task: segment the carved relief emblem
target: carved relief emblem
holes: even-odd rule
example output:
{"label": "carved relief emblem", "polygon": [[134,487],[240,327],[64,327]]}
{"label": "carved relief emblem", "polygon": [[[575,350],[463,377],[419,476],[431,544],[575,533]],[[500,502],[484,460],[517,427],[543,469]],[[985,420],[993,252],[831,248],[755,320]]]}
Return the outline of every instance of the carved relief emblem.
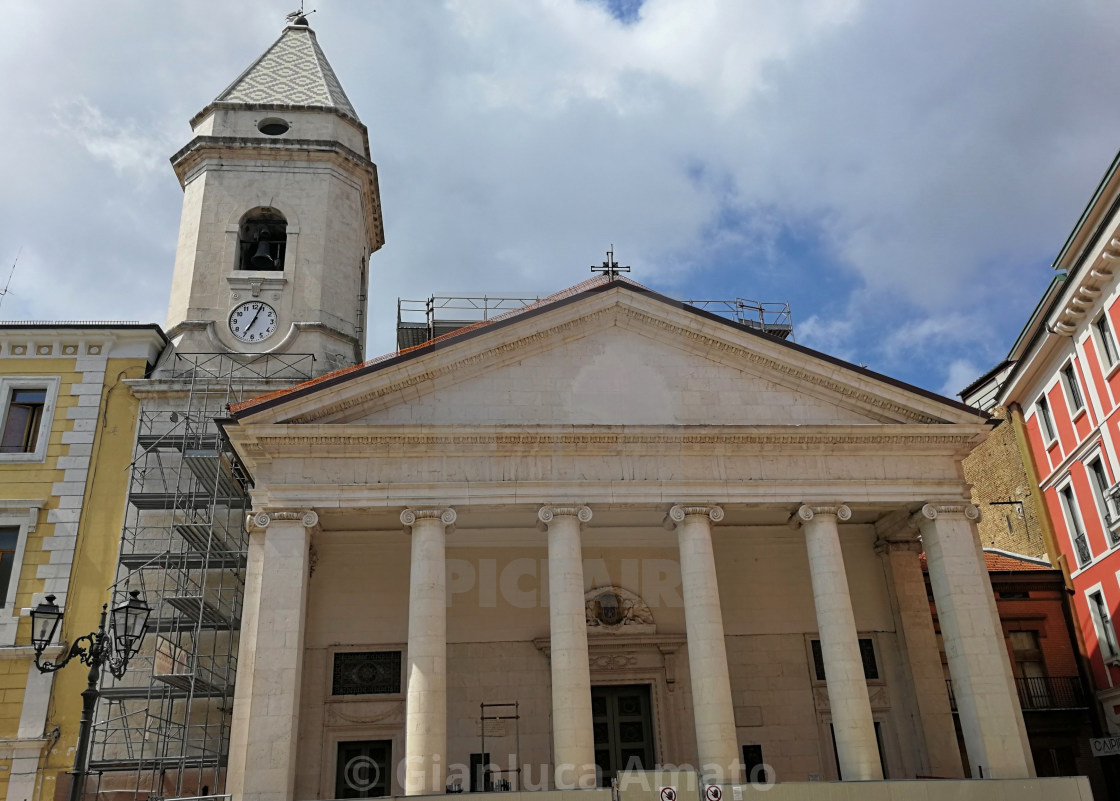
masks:
{"label": "carved relief emblem", "polygon": [[626,627],[642,627],[642,630],[651,630],[654,624],[652,612],[649,607],[638,595],[618,587],[600,587],[592,590],[586,594],[586,622],[589,627],[617,630]]}

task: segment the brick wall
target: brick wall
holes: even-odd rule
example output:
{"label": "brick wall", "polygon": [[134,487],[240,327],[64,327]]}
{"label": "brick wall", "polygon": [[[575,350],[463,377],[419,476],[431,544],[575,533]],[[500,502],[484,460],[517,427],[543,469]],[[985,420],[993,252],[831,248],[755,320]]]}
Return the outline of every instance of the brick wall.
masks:
{"label": "brick wall", "polygon": [[[1026,555],[1040,557],[1046,553],[1040,522],[1037,495],[1031,493],[1029,480],[1006,408],[997,406],[989,413],[1002,422],[994,428],[988,438],[963,461],[965,479],[972,485],[971,500],[983,513],[978,529],[983,547],[994,547]],[[1018,501],[1022,504],[1007,505],[1006,501]]]}

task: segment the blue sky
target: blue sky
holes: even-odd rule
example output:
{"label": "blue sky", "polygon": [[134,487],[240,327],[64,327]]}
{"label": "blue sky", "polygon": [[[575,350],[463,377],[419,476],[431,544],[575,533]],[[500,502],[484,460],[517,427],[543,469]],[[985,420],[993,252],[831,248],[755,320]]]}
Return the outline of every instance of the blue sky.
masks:
{"label": "blue sky", "polygon": [[[1083,2],[897,3],[878,0],[383,0],[322,0],[311,19],[321,44],[368,129],[380,179],[388,243],[373,259],[368,352],[391,350],[397,298],[454,293],[546,294],[584,279],[611,243],[634,279],[675,296],[790,301],[799,342],[933,390],[954,392],[1001,359],[1051,276],[1049,265],[1120,145],[1120,67],[1112,52],[1120,36],[1120,3]],[[68,0],[37,4],[0,0],[9,38],[0,60],[6,79],[0,86],[0,270],[21,258],[0,319],[165,319],[181,196],[167,158],[191,138],[187,121],[277,37],[289,0],[121,2],[108,7]]]}

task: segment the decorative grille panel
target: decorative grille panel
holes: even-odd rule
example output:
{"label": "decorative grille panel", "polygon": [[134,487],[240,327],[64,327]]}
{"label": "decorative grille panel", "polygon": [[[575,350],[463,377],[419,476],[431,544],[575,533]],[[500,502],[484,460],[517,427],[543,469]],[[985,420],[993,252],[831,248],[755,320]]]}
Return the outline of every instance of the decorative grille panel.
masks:
{"label": "decorative grille panel", "polygon": [[401,692],[401,659],[402,655],[400,651],[381,651],[379,652],[339,652],[334,655],[332,695],[396,694]]}

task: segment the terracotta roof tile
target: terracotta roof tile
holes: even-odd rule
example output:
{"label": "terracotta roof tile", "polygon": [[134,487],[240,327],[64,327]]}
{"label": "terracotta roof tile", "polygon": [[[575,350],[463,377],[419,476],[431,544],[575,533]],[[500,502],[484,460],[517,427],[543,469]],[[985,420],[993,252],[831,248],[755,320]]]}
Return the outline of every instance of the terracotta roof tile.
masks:
{"label": "terracotta roof tile", "polygon": [[[539,309],[564,299],[607,283],[611,280],[605,275],[600,274],[525,306],[508,311],[500,315],[455,330],[415,346],[381,355],[362,363],[330,372],[294,386],[268,393],[231,405],[230,410],[234,413],[248,409],[265,402],[288,395],[363,369],[436,344],[445,342],[469,333],[521,315],[529,311]],[[626,283],[644,290],[649,288],[624,276],[619,276],[612,280]]]}
{"label": "terracotta roof tile", "polygon": [[[984,549],[984,556],[988,572],[1035,571],[1050,571],[1058,569],[1044,560],[997,549]],[[926,569],[926,556],[923,552],[920,556],[922,570]]]}

